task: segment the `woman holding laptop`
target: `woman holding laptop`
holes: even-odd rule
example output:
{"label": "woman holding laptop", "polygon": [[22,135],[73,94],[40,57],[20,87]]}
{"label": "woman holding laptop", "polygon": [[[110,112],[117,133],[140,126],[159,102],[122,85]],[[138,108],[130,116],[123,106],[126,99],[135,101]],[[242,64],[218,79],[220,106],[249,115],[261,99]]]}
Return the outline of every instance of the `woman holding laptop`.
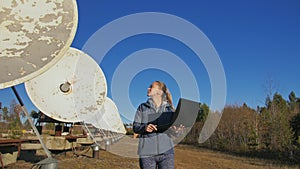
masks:
{"label": "woman holding laptop", "polygon": [[148,99],[145,103],[140,104],[136,112],[134,121],[133,125],[133,129],[135,133],[139,134],[139,144],[138,148],[139,160],[140,168],[145,169],[156,169],[157,167],[160,169],[167,169],[174,168],[174,144],[171,138],[170,139],[170,134],[174,134],[183,128],[178,129],[174,128],[170,129],[172,130],[160,131],[158,128],[157,124],[153,121],[148,118],[152,115],[158,114],[162,114],[165,112],[169,113],[174,111],[171,94],[164,83],[160,81],[154,81],[150,86],[147,93]]}

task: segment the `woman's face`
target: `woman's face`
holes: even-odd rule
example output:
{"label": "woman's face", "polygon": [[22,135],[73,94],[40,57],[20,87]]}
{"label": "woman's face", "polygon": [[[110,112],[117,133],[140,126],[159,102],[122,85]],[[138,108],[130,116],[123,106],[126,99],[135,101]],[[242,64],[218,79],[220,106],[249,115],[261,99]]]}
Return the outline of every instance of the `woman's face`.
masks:
{"label": "woman's face", "polygon": [[148,88],[148,91],[147,96],[150,96],[148,97],[153,96],[161,96],[163,92],[160,88],[158,84],[154,83]]}

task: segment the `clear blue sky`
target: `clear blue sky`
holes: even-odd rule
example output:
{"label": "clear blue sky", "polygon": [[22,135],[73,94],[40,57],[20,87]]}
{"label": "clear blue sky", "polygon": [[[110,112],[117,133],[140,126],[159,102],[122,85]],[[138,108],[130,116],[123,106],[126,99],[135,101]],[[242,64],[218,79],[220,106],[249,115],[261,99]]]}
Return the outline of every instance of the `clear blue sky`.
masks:
{"label": "clear blue sky", "polygon": [[[159,12],[171,14],[184,19],[193,24],[205,34],[214,46],[223,65],[226,77],[227,89],[226,104],[239,104],[245,103],[254,108],[258,105],[263,105],[267,94],[264,87],[272,79],[277,90],[285,99],[292,90],[300,97],[300,66],[300,0],[247,0],[243,1],[237,0],[224,1],[220,0],[205,1],[193,0],[189,1],[175,0],[171,1],[155,0],[150,1],[138,0],[112,0],[108,1],[96,0],[89,1],[85,0],[77,0],[79,15],[78,29],[74,40],[71,46],[76,48],[81,49],[89,38],[100,28],[114,20],[127,15],[144,12]],[[211,92],[209,79],[205,67],[189,47],[175,39],[166,36],[151,34],[143,34],[134,36],[123,40],[112,48],[103,59],[100,65],[107,78],[108,88],[108,97],[111,97],[111,83],[114,72],[120,63],[131,54],[137,51],[150,48],[156,48],[169,51],[180,57],[189,67],[195,75],[200,91],[200,102],[210,104]],[[147,69],[137,74],[131,82],[127,93],[134,107],[146,100],[146,89],[151,82],[156,79],[165,81],[172,92],[175,104],[180,96],[179,86],[173,76],[156,69]],[[0,100],[6,107],[11,99],[15,98],[10,88],[0,90]],[[16,87],[29,111],[36,109],[29,100],[22,84]],[[151,61],[151,57],[145,58]]]}

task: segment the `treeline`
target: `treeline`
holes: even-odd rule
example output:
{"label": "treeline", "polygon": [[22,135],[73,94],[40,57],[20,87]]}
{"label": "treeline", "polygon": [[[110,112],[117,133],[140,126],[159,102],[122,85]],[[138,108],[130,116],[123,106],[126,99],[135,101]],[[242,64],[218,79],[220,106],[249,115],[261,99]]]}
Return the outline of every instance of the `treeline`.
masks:
{"label": "treeline", "polygon": [[[22,110],[20,105],[18,104],[17,104],[16,100],[12,100],[9,106],[7,107],[5,106],[0,109],[0,134],[10,132],[10,137],[14,138],[20,136],[22,132],[22,130],[29,130],[31,129],[31,125],[30,124]],[[31,114],[36,112],[32,110]],[[22,120],[22,119],[27,119],[23,121]]]}
{"label": "treeline", "polygon": [[202,147],[250,156],[262,158],[266,158],[289,162],[298,163],[300,159],[300,98],[296,96],[294,92],[290,92],[288,100],[285,100],[278,92],[271,97],[267,97],[266,100],[265,106],[253,109],[244,104],[240,106],[226,106],[223,111],[222,117],[217,128],[211,137],[205,142],[201,144],[198,143],[198,138],[209,110],[208,106],[204,104],[200,104],[200,112],[198,113],[198,117],[195,124],[189,133],[181,143],[196,144]]}

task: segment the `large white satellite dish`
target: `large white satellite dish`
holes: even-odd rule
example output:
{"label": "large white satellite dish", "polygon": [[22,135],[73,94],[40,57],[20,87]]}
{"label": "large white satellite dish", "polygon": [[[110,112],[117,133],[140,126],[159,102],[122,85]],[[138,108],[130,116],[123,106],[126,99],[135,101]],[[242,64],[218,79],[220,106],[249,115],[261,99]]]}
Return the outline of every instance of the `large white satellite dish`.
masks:
{"label": "large white satellite dish", "polygon": [[85,121],[86,123],[90,123],[92,124],[96,127],[100,129],[102,129],[118,133],[125,134],[126,134],[126,130],[121,119],[119,112],[116,105],[115,104],[110,98],[106,97],[105,100],[104,104],[99,112],[93,116],[92,116]]}
{"label": "large white satellite dish", "polygon": [[125,134],[126,132],[125,128],[122,121],[117,107],[113,101],[110,98],[106,97],[104,104],[101,111],[102,111],[102,118],[99,118],[98,120],[98,124],[100,124],[102,129],[104,129],[119,133]]}
{"label": "large white satellite dish", "polygon": [[26,82],[25,85],[26,90],[29,97],[36,107],[48,116],[54,119],[65,122],[76,122],[83,121],[98,113],[104,103],[107,91],[106,79],[100,67],[90,56],[79,50],[74,48],[70,48],[62,59],[46,72]]}
{"label": "large white satellite dish", "polygon": [[59,61],[70,46],[74,38],[77,29],[78,19],[78,14],[76,0],[5,0],[1,0],[0,3],[0,89],[16,85],[24,82],[44,72],[54,65],[58,61]]}

